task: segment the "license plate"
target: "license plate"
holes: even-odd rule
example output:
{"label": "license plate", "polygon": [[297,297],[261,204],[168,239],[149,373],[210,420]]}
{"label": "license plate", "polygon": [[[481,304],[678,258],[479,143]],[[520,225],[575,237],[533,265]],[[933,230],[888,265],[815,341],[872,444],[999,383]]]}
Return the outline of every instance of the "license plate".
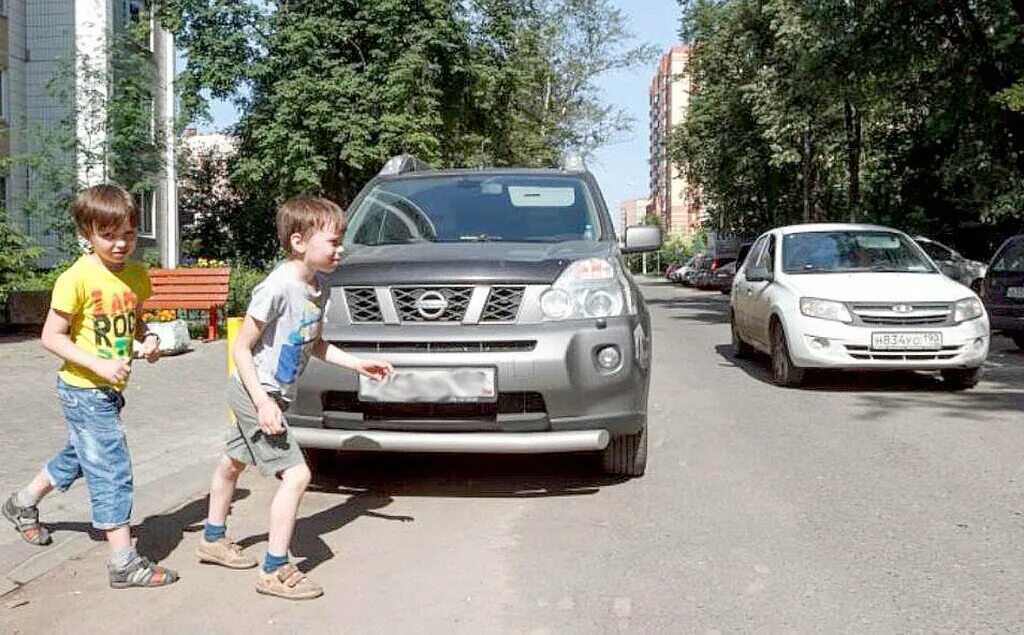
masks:
{"label": "license plate", "polygon": [[881,351],[888,350],[939,350],[942,346],[942,334],[938,332],[905,332],[901,333],[872,333],[872,349]]}
{"label": "license plate", "polygon": [[1013,299],[1024,299],[1024,287],[1008,287],[1006,291],[1006,297]]}
{"label": "license plate", "polygon": [[497,393],[495,368],[485,367],[434,368],[397,368],[386,380],[378,381],[363,376],[359,377],[359,400],[369,402],[394,403],[472,403],[495,402]]}

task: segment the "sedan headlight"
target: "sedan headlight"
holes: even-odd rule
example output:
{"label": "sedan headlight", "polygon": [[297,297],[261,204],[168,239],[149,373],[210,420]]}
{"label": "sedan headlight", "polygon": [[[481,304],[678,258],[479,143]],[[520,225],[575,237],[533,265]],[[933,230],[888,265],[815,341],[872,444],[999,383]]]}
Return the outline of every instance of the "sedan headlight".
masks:
{"label": "sedan headlight", "polygon": [[979,318],[984,314],[984,309],[981,301],[976,298],[968,298],[956,302],[954,313],[954,322],[958,324],[971,320]]}
{"label": "sedan headlight", "polygon": [[572,262],[555,282],[550,289],[544,292],[540,299],[541,310],[546,320],[557,320],[611,317],[621,315],[626,305],[626,293],[622,280],[613,261],[597,258]]}
{"label": "sedan headlight", "polygon": [[845,304],[836,301],[814,298],[800,298],[800,310],[803,315],[810,317],[847,323],[853,323],[853,317]]}

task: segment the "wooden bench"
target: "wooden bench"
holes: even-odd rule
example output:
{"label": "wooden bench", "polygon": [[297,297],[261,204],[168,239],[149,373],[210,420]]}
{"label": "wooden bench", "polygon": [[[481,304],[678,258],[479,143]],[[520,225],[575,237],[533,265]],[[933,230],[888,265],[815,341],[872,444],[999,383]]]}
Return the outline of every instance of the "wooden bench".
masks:
{"label": "wooden bench", "polygon": [[184,268],[180,269],[149,269],[149,275],[154,293],[143,305],[143,309],[199,309],[209,311],[207,339],[212,340],[217,338],[218,309],[226,305],[229,288],[230,268]]}

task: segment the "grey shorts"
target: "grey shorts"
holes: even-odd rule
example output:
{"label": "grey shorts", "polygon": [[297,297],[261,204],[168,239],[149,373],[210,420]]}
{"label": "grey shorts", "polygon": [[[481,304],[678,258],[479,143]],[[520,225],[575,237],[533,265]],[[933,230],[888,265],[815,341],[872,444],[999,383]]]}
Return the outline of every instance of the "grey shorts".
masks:
{"label": "grey shorts", "polygon": [[[231,377],[227,393],[227,401],[236,418],[236,423],[230,428],[226,438],[225,453],[228,457],[247,464],[257,466],[263,475],[275,475],[291,467],[304,463],[304,458],[288,427],[279,435],[267,435],[260,429],[256,408],[246,389],[237,377]],[[287,402],[271,394],[277,401],[283,412],[288,407]]]}

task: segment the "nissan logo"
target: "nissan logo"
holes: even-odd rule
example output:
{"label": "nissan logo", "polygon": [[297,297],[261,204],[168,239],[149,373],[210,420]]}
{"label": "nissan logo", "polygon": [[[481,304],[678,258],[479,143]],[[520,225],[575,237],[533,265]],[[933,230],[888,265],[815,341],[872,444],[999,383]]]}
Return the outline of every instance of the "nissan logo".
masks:
{"label": "nissan logo", "polygon": [[415,303],[415,307],[418,313],[423,317],[429,319],[435,319],[443,315],[448,306],[448,302],[440,292],[436,291],[427,291],[419,296]]}
{"label": "nissan logo", "polygon": [[903,314],[912,312],[914,310],[912,305],[906,304],[897,304],[892,307],[893,312]]}

